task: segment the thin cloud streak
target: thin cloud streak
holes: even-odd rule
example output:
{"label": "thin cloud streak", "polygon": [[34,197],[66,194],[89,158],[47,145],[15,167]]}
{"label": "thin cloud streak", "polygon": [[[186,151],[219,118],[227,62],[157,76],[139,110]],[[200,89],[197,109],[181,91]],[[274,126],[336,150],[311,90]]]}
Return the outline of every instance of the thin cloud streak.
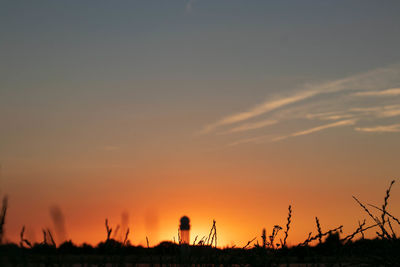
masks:
{"label": "thin cloud streak", "polygon": [[386,118],[398,116],[400,115],[400,105],[388,105],[384,106],[373,107],[363,108],[351,108],[350,111],[353,112],[359,113],[358,115],[359,117],[364,116],[372,116],[378,118]]}
{"label": "thin cloud streak", "polygon": [[302,131],[292,134],[292,136],[296,136],[307,135],[316,132],[326,129],[335,127],[349,125],[353,125],[355,124],[355,120],[344,120],[336,122],[333,123],[320,126],[316,127],[306,130]]}
{"label": "thin cloud streak", "polygon": [[352,114],[344,114],[341,112],[326,112],[326,113],[308,114],[306,116],[307,119],[311,119],[328,120],[337,120],[353,118],[355,116]]}
{"label": "thin cloud streak", "polygon": [[377,116],[380,117],[392,117],[399,116],[400,114],[400,107],[399,105],[395,105],[393,106],[386,106],[381,110],[378,112]]}
{"label": "thin cloud streak", "polygon": [[357,122],[354,118],[350,120],[344,120],[332,123],[319,126],[315,127],[305,130],[297,132],[288,135],[278,136],[280,137],[269,138],[272,136],[268,135],[260,136],[251,138],[243,139],[234,142],[230,144],[229,145],[229,146],[233,146],[246,143],[259,143],[262,141],[276,142],[279,141],[293,137],[301,136],[310,134],[321,131],[327,129],[337,127],[353,125]]}
{"label": "thin cloud streak", "polygon": [[208,125],[200,132],[204,134],[209,133],[219,126],[228,125],[243,121],[263,114],[276,109],[301,100],[308,98],[317,94],[317,92],[311,91],[303,92],[290,97],[283,98],[268,102],[268,101],[251,109],[248,111],[232,115],[224,118],[217,122],[213,124]]}
{"label": "thin cloud streak", "polygon": [[338,127],[343,126],[354,125],[356,121],[357,120],[344,120],[340,121],[315,127],[310,129],[305,130],[293,133],[289,135],[277,137],[271,140],[274,142],[286,139],[292,137],[294,137],[306,135],[324,130],[330,128]]}
{"label": "thin cloud streak", "polygon": [[393,88],[389,89],[381,91],[376,91],[360,92],[353,94],[356,96],[396,96],[400,95],[400,88]]}
{"label": "thin cloud streak", "polygon": [[389,125],[381,126],[383,125],[371,127],[363,127],[365,128],[358,127],[354,129],[357,131],[365,132],[378,133],[397,132],[400,132],[400,124],[391,124],[393,125]]}
{"label": "thin cloud streak", "polygon": [[[309,85],[301,92],[267,101],[245,111],[228,116],[212,124],[207,125],[202,129],[202,134],[213,132],[217,128],[224,127],[226,131],[221,131],[216,134],[231,134],[244,132],[278,124],[278,129],[283,121],[289,122],[296,120],[311,120],[326,121],[330,123],[308,129],[274,137],[271,133],[253,137],[248,137],[232,142],[227,146],[234,146],[249,143],[262,143],[275,142],[294,137],[302,136],[333,128],[353,125],[355,127],[359,123],[365,121],[378,125],[380,120],[393,117],[400,116],[400,106],[396,102],[396,97],[400,90],[397,86],[400,82],[400,65],[394,65],[391,67],[378,69],[361,74],[338,80],[317,85]],[[361,132],[398,132],[397,124],[392,126],[379,126],[367,128],[357,127],[352,129]],[[254,122],[246,122],[246,121],[265,114],[270,113],[266,119]],[[374,97],[373,102],[368,98],[361,98],[362,95]],[[381,96],[391,96],[389,99]],[[372,103],[378,106],[371,106]]]}
{"label": "thin cloud streak", "polygon": [[206,134],[215,130],[216,128],[240,122],[262,115],[280,108],[306,100],[321,94],[326,94],[335,93],[343,91],[354,91],[361,88],[366,91],[371,90],[378,87],[378,88],[387,87],[393,84],[393,80],[398,82],[400,74],[400,69],[398,65],[394,67],[378,69],[361,74],[356,75],[334,81],[316,85],[306,86],[306,89],[291,96],[281,97],[274,100],[269,100],[246,111],[227,116],[214,123],[205,126],[200,132],[202,134]]}
{"label": "thin cloud streak", "polygon": [[278,123],[278,121],[276,120],[266,120],[262,121],[251,123],[244,124],[229,130],[221,133],[222,134],[226,134],[240,132],[258,129],[268,126]]}

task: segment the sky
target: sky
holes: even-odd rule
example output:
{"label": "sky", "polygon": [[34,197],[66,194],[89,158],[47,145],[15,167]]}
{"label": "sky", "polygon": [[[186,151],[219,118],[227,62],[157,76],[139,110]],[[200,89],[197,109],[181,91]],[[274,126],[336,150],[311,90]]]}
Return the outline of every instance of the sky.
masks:
{"label": "sky", "polygon": [[[126,1],[84,0],[56,1],[0,0],[0,195],[9,197],[9,208],[6,221],[6,240],[18,242],[20,229],[25,225],[27,238],[40,243],[42,228],[50,228],[58,240],[71,239],[76,243],[96,244],[106,238],[104,221],[107,217],[114,230],[119,223],[121,230],[129,227],[131,244],[145,244],[147,236],[151,245],[176,238],[180,216],[187,215],[191,220],[191,239],[207,235],[215,218],[220,246],[244,246],[247,241],[260,236],[264,226],[269,234],[275,224],[285,226],[289,204],[293,209],[291,230],[287,243],[294,244],[304,241],[315,228],[316,215],[325,230],[344,225],[344,233],[351,233],[366,216],[351,196],[357,196],[362,202],[381,205],[390,180],[399,179],[400,132],[400,1],[252,1],[234,0]],[[400,215],[400,190],[395,182],[387,209],[396,216]],[[63,219],[63,233],[54,223],[54,217]]]}

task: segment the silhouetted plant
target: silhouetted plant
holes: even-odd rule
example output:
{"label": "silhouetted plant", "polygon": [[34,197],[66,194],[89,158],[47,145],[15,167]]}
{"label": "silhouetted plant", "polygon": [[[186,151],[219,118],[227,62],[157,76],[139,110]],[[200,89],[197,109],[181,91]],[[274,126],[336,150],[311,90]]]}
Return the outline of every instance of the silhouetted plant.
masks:
{"label": "silhouetted plant", "polygon": [[106,241],[110,240],[110,237],[112,232],[112,228],[109,227],[108,223],[108,219],[105,219],[105,224],[107,236]]}
{"label": "silhouetted plant", "polygon": [[[380,218],[381,216],[381,220],[376,216],[373,215],[364,204],[360,202],[357,198],[353,196],[353,197],[356,201],[372,219],[377,223],[381,230],[381,233],[377,232],[377,234],[380,238],[385,239],[385,238],[392,239],[393,235],[391,236],[387,231],[385,228],[386,219],[385,218],[388,213],[386,210],[386,208],[388,204],[388,200],[390,196],[390,192],[392,187],[396,180],[392,180],[386,192],[384,199],[384,204],[382,205],[382,209],[380,209],[375,206],[371,205],[375,208],[376,208],[382,212]],[[395,218],[394,217],[390,215],[389,217]],[[399,223],[398,219],[396,221]]]}
{"label": "silhouetted plant", "polygon": [[[46,232],[47,231],[51,244],[50,242],[50,246],[51,245],[55,247],[56,247],[56,243],[55,242],[52,234],[50,230],[50,229],[47,228]],[[45,231],[44,229],[43,231]]]}
{"label": "silhouetted plant", "polygon": [[24,244],[25,244],[30,248],[32,248],[32,245],[30,241],[24,238],[25,226],[23,226],[21,231],[20,234],[20,247],[23,248],[24,248]]}
{"label": "silhouetted plant", "polygon": [[257,237],[254,237],[252,240],[248,241],[246,245],[242,247],[242,249],[246,249],[254,240],[256,240]]}
{"label": "silhouetted plant", "polygon": [[6,195],[4,198],[3,198],[1,211],[0,216],[0,244],[2,244],[4,235],[4,229],[6,214],[7,213],[8,199]]}
{"label": "silhouetted plant", "polygon": [[[343,238],[340,237],[343,225],[323,233],[319,219],[315,217],[317,232],[314,236],[311,231],[307,239],[296,246],[288,247],[286,242],[292,219],[292,210],[289,204],[286,228],[279,244],[276,242],[282,227],[275,224],[268,238],[264,228],[262,232],[262,248],[258,243],[254,244],[255,238],[249,241],[242,248],[228,247],[221,249],[217,249],[217,242],[216,221],[214,220],[209,234],[198,241],[197,235],[192,246],[181,247],[174,242],[162,242],[156,246],[150,247],[148,236],[146,239],[147,247],[138,246],[138,247],[131,246],[128,240],[129,234],[129,227],[125,234],[125,238],[120,237],[118,241],[111,237],[113,230],[105,219],[107,238],[104,242],[100,242],[95,248],[86,244],[78,247],[70,241],[62,243],[57,249],[50,229],[43,229],[43,242],[33,245],[24,237],[25,227],[22,227],[20,235],[20,246],[13,244],[5,244],[0,246],[0,255],[6,255],[6,257],[0,257],[0,266],[4,266],[2,259],[17,259],[15,266],[25,266],[30,260],[46,266],[62,266],[75,263],[69,261],[77,258],[68,256],[72,254],[79,254],[80,264],[94,264],[100,266],[124,266],[129,263],[134,266],[138,263],[146,263],[152,266],[153,264],[183,266],[196,264],[211,266],[230,266],[234,265],[243,266],[279,266],[285,263],[309,263],[317,265],[323,263],[327,266],[339,266],[344,262],[358,266],[398,266],[400,246],[400,241],[397,236],[392,225],[393,221],[400,225],[399,220],[388,212],[389,200],[393,181],[386,191],[382,208],[370,205],[379,211],[376,216],[354,197],[357,202],[368,214],[374,220],[374,224],[367,226],[366,221],[359,222],[356,230]],[[382,229],[377,234],[379,238],[371,239],[363,239],[365,231],[373,228]],[[28,262],[26,262],[17,258],[24,254]],[[359,235],[363,238],[353,241]],[[4,212],[0,214],[6,214],[7,207]]]}
{"label": "silhouetted plant", "polygon": [[263,249],[265,249],[267,245],[266,236],[266,230],[264,227],[262,231],[262,236],[261,236],[263,244],[262,245]]}
{"label": "silhouetted plant", "polygon": [[213,224],[210,230],[208,238],[205,241],[205,245],[210,246],[212,246],[214,244],[215,247],[217,247],[217,235],[216,226],[216,222],[217,221],[213,220]]}
{"label": "silhouetted plant", "polygon": [[196,245],[196,241],[197,241],[198,236],[197,234],[193,242],[193,246]]}
{"label": "silhouetted plant", "polygon": [[311,242],[318,239],[333,233],[338,231],[342,231],[343,225],[342,225],[338,227],[328,231],[324,233],[318,234],[314,236],[311,236],[312,233],[310,231],[308,238],[303,242],[297,245],[300,246],[305,246],[309,244]]}
{"label": "silhouetted plant", "polygon": [[318,238],[320,245],[322,242],[322,232],[318,217],[315,217],[316,223],[318,234]]}
{"label": "silhouetted plant", "polygon": [[392,187],[395,182],[395,180],[392,180],[389,187],[386,192],[386,194],[384,200],[384,204],[382,206],[382,212],[381,216],[382,226],[384,229],[385,224],[386,208],[388,204],[388,200],[390,196],[390,192]]}
{"label": "silhouetted plant", "polygon": [[[354,238],[356,234],[360,233],[364,233],[362,232],[367,229],[362,229],[364,228],[362,227],[364,226],[366,222],[364,219],[363,223],[360,223],[359,221],[359,227],[351,234],[350,234],[341,240],[344,242],[349,242]],[[376,226],[378,225],[373,225]]]}
{"label": "silhouetted plant", "polygon": [[292,212],[291,205],[289,205],[288,210],[287,224],[286,225],[285,236],[283,240],[282,246],[280,247],[286,247],[287,237],[288,239],[288,233],[290,229],[291,220]]}
{"label": "silhouetted plant", "polygon": [[270,242],[269,243],[271,247],[271,248],[275,248],[274,241],[279,232],[282,228],[282,227],[278,225],[274,225],[273,230],[272,228],[272,233],[269,237]]}
{"label": "silhouetted plant", "polygon": [[123,243],[124,246],[127,246],[129,242],[128,238],[130,231],[129,227],[126,232],[125,237]]}

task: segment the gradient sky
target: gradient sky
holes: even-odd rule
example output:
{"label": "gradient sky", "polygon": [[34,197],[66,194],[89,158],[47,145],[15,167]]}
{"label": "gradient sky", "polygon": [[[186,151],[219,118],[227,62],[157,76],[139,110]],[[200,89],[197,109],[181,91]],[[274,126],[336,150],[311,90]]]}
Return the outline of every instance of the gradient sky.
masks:
{"label": "gradient sky", "polygon": [[[293,205],[293,226],[288,240],[291,244],[305,240],[310,231],[315,231],[315,215],[326,230],[343,224],[345,233],[352,232],[366,216],[350,196],[355,195],[367,203],[381,204],[388,184],[400,174],[400,1],[208,1],[204,0],[158,1],[29,1],[1,0],[0,5],[0,194],[9,196],[9,210],[6,226],[6,238],[12,241],[18,240],[21,227],[26,224],[28,239],[40,241],[42,227],[54,229],[49,210],[57,205],[65,216],[67,236],[77,243],[88,242],[94,244],[105,238],[104,218],[108,218],[113,227],[121,223],[121,214],[129,214],[132,244],[144,244],[147,235],[151,245],[176,238],[180,215],[191,217],[192,237],[205,235],[215,219],[221,246],[234,244],[241,246],[260,234],[264,226],[269,233],[275,224],[285,225],[288,205]],[[400,211],[400,191],[395,183],[388,210],[399,217]]]}

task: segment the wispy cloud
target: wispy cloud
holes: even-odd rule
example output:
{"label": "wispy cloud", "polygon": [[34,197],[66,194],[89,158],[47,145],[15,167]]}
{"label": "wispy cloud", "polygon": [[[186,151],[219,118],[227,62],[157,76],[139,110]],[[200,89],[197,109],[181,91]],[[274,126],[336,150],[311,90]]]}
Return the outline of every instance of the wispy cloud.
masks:
{"label": "wispy cloud", "polygon": [[228,116],[220,120],[215,123],[208,125],[200,132],[202,133],[208,133],[212,131],[216,128],[220,126],[233,124],[239,122],[255,117],[268,112],[295,102],[314,96],[318,93],[317,92],[311,91],[302,92],[297,94],[293,96],[282,98],[271,101],[267,101],[247,111]]}
{"label": "wispy cloud", "polygon": [[352,108],[348,109],[352,112],[354,112],[369,113],[378,111],[383,108],[381,107],[358,107],[354,108]]}
{"label": "wispy cloud", "polygon": [[362,128],[360,127],[355,128],[355,130],[363,132],[373,132],[377,133],[394,132],[400,132],[400,124],[394,124],[390,125],[383,125],[371,127],[366,127]]}
{"label": "wispy cloud", "polygon": [[323,125],[306,130],[294,133],[292,136],[298,136],[305,135],[320,131],[325,129],[342,126],[349,125],[353,125],[355,124],[355,120],[344,120],[340,121]]}
{"label": "wispy cloud", "polygon": [[387,105],[383,106],[370,107],[362,108],[351,108],[350,111],[358,113],[357,116],[364,116],[366,115],[378,118],[386,118],[391,117],[400,116],[400,105]]}
{"label": "wispy cloud", "polygon": [[391,110],[385,110],[380,113],[380,116],[383,117],[392,117],[399,116],[400,114],[400,109],[393,109]]}
{"label": "wispy cloud", "polygon": [[328,120],[335,120],[348,119],[354,117],[354,115],[352,114],[347,114],[336,112],[325,112],[325,113],[307,114],[306,117],[307,119],[311,119]]}
{"label": "wispy cloud", "polygon": [[330,128],[338,127],[343,126],[354,125],[356,121],[357,120],[344,120],[340,121],[328,124],[322,125],[316,127],[301,131],[293,133],[292,134],[278,137],[272,139],[272,141],[278,141],[292,137],[301,136],[306,135],[324,130]]}
{"label": "wispy cloud", "polygon": [[382,109],[378,111],[377,116],[382,117],[392,117],[399,116],[400,114],[400,105],[395,105],[391,106],[386,106]]}
{"label": "wispy cloud", "polygon": [[[400,69],[397,65],[393,67],[379,69],[337,80],[325,83],[304,86],[303,89],[298,92],[291,95],[276,97],[272,100],[268,100],[245,111],[233,114],[222,118],[213,123],[207,125],[199,132],[202,134],[206,134],[214,131],[216,128],[242,122],[270,112],[279,109],[304,101],[323,94],[332,94],[334,93],[361,90],[371,92],[371,90],[378,88],[387,88],[392,84],[399,81],[400,73]],[[331,120],[340,119],[346,117],[330,117]]]}
{"label": "wispy cloud", "polygon": [[[365,128],[356,126],[361,125],[366,122],[378,125],[384,118],[387,122],[400,115],[400,107],[398,100],[400,93],[400,65],[392,65],[391,67],[378,69],[329,82],[303,86],[300,91],[276,95],[261,103],[241,112],[233,113],[203,127],[201,134],[215,133],[220,134],[235,134],[240,133],[243,138],[228,144],[232,146],[248,143],[260,143],[273,142],[306,135],[333,128],[353,125],[355,131],[364,132],[400,132],[398,124]],[[287,134],[287,125],[294,123],[298,126],[305,121],[327,121],[328,123],[304,130],[297,131]],[[246,138],[245,133],[251,130],[267,128],[271,130],[264,129],[264,134]],[[259,121],[255,121],[255,117],[263,117]]]}
{"label": "wispy cloud", "polygon": [[400,97],[400,88],[390,88],[392,89],[388,89],[380,91],[374,91],[362,92],[358,92],[353,95],[358,96],[397,96],[399,95]]}
{"label": "wispy cloud", "polygon": [[224,134],[233,133],[246,131],[258,129],[275,124],[279,121],[276,120],[265,120],[261,121],[252,123],[247,123],[231,129],[221,133]]}

